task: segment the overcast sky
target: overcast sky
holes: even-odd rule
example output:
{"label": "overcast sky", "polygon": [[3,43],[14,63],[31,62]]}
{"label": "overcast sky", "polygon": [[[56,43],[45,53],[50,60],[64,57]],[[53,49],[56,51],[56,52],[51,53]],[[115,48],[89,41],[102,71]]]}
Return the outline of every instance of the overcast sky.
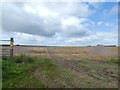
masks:
{"label": "overcast sky", "polygon": [[24,2],[20,3],[12,3],[8,2],[10,3],[4,3],[2,6],[2,17],[2,38],[0,39],[8,39],[12,36],[15,40],[15,44],[39,45],[62,45],[69,46],[67,45],[76,46],[83,46],[90,45],[103,44],[107,45],[112,44],[118,45],[118,3],[116,2],[71,2],[73,3],[67,2],[49,2],[33,3],[35,2],[27,3]]}

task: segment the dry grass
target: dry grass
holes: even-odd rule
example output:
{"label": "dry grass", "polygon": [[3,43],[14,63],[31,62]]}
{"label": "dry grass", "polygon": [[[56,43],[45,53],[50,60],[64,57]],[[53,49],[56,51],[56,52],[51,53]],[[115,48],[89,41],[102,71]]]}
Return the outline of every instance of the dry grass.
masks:
{"label": "dry grass", "polygon": [[[117,58],[117,56],[106,56],[98,55],[94,55],[88,52],[90,51],[90,50],[94,48],[95,47],[18,47],[16,48],[15,46],[14,53],[15,55],[24,54],[37,57],[44,58],[48,58],[50,57],[49,54],[54,54],[54,56],[60,57],[66,60],[82,60],[80,59],[85,60],[85,59],[89,60],[93,60],[97,61],[110,60],[113,58]],[[118,52],[118,47],[104,47],[114,52]]]}
{"label": "dry grass", "polygon": [[[49,56],[50,54],[54,56],[60,57],[66,60],[82,60],[80,59],[84,60],[86,59],[89,60],[100,61],[111,60],[113,58],[117,58],[117,56],[108,56],[98,55],[94,55],[88,52],[93,48],[95,47],[26,47],[27,51],[26,50],[25,54],[37,57],[43,58],[47,58],[51,57]],[[114,52],[118,52],[118,47],[104,47],[111,50]],[[16,55],[20,53],[15,53]]]}
{"label": "dry grass", "polygon": [[[22,52],[14,51],[15,53],[15,55],[19,55],[20,53],[32,56],[33,57],[38,57],[33,60],[37,61],[38,62],[33,65],[35,65],[33,75],[36,79],[38,81],[31,80],[31,82],[36,84],[37,82],[41,81],[49,88],[53,87],[51,88],[57,87],[57,88],[61,87],[62,88],[64,87],[71,88],[75,87],[74,88],[78,87],[84,88],[88,88],[92,87],[93,88],[105,88],[105,87],[109,88],[113,87],[113,88],[118,86],[118,65],[117,56],[93,55],[94,54],[89,53],[90,50],[94,48],[95,47],[23,47],[24,50],[20,50],[25,52]],[[117,47],[104,47],[114,51],[112,52],[117,52]],[[34,87],[38,87],[36,85],[32,84]],[[100,62],[100,63],[98,62],[99,60]],[[27,80],[29,80],[28,77]],[[7,82],[6,85],[8,85]],[[37,69],[36,67],[37,64]]]}

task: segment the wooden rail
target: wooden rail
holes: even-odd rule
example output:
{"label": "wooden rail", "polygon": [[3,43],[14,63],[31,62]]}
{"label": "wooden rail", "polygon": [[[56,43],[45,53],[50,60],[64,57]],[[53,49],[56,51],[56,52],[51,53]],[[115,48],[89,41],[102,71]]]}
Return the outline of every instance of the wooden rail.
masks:
{"label": "wooden rail", "polygon": [[10,48],[4,49],[3,47],[8,47],[6,45],[2,44],[2,51],[1,49],[0,52],[3,52],[1,53],[5,52],[9,52],[10,54],[8,55],[13,56],[13,52],[14,40],[13,38],[10,38],[10,40],[0,40],[1,41],[7,41],[8,42],[9,41],[10,42],[9,47]]}

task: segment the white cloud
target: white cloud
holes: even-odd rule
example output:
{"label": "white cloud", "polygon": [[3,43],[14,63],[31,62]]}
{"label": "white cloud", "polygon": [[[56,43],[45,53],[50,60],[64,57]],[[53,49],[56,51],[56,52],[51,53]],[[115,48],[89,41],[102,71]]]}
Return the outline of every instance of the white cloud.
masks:
{"label": "white cloud", "polygon": [[58,15],[58,13],[53,11],[47,7],[38,5],[39,6],[34,6],[34,8],[30,5],[26,4],[24,7],[25,11],[31,13],[32,13],[41,17],[57,17]]}
{"label": "white cloud", "polygon": [[105,44],[110,44],[114,45],[112,44],[118,45],[118,36],[117,32],[111,31],[113,32],[104,32],[100,31],[102,32],[98,31],[100,32],[92,32],[89,36],[79,37],[64,37],[62,36],[58,33],[57,33],[52,37],[45,37],[29,34],[23,33],[13,32],[15,33],[3,32],[3,37],[4,39],[8,39],[13,36],[15,37],[13,37],[15,40],[15,44],[21,44],[36,45],[73,45],[77,46],[88,45],[93,45],[102,44],[107,45]]}
{"label": "white cloud", "polygon": [[[92,14],[93,11],[89,9],[89,5],[85,3],[36,3],[5,3],[3,6],[3,23],[2,21],[3,26],[3,30],[13,32],[18,32],[37,35],[43,36],[50,37],[55,35],[55,33],[59,33],[63,28],[64,33],[71,34],[79,34],[77,35],[85,34],[87,33],[85,25],[81,24],[81,23],[85,21],[88,16]],[[67,19],[68,17],[72,17],[68,19]],[[68,31],[68,29],[72,29],[71,30]],[[68,33],[69,31],[71,32],[69,33]],[[73,29],[74,27],[74,31]],[[81,18],[78,18],[79,17]],[[76,33],[75,32],[76,30]]]}
{"label": "white cloud", "polygon": [[[60,28],[59,21],[54,18],[50,17],[48,18],[44,18],[32,13],[28,12],[27,13],[24,9],[24,7],[19,7],[15,5],[17,4],[5,4],[3,8],[3,17],[2,21],[3,19],[2,25],[3,23],[3,29],[6,31],[19,32],[38,35],[49,36],[47,37],[54,35],[59,29]],[[47,23],[44,22],[46,21]]]}
{"label": "white cloud", "polygon": [[104,26],[111,27],[114,25],[112,22],[107,22],[99,21],[97,24],[100,26]]}
{"label": "white cloud", "polygon": [[108,26],[113,26],[113,23],[109,22],[106,22],[105,25]]}
{"label": "white cloud", "polygon": [[86,18],[71,17],[66,17],[68,18],[64,18],[62,21],[62,30],[63,34],[67,35],[68,36],[82,37],[83,37],[90,34],[90,33],[87,28],[91,23],[91,25],[92,27],[92,24],[95,24],[91,22],[93,21],[91,21]]}
{"label": "white cloud", "polygon": [[117,33],[113,32],[97,32],[95,33],[95,32],[91,34],[91,35],[80,38],[70,38],[65,41],[69,43],[69,44],[80,45],[94,45],[101,44],[108,45],[106,44],[110,45],[108,44],[115,45],[113,44],[118,45],[118,37]]}
{"label": "white cloud", "polygon": [[[105,44],[113,44],[117,43],[117,37],[115,32],[91,32],[93,31],[88,28],[96,25],[94,21],[90,20],[89,17],[91,15],[95,12],[93,9],[93,11],[89,8],[89,4],[85,3],[45,3],[41,2],[43,3],[5,3],[3,7],[3,28],[2,28],[5,33],[3,34],[3,38],[9,38],[14,36],[16,45],[17,44],[28,44],[47,45],[85,45],[98,44],[99,42]],[[110,22],[105,22],[101,21],[96,24],[102,26],[103,25],[110,26],[113,24]],[[97,7],[97,4],[93,3],[94,7],[98,9],[99,5]],[[111,10],[114,11],[114,9]]]}
{"label": "white cloud", "polygon": [[31,44],[35,45],[36,44],[41,45],[45,44],[43,43],[46,42],[46,38],[41,36],[33,35],[32,34],[20,33],[14,32],[15,40],[15,42],[19,44],[19,43],[26,44],[30,44],[31,46]]}
{"label": "white cloud", "polygon": [[102,25],[103,22],[99,21],[101,22],[98,22],[98,25]]}

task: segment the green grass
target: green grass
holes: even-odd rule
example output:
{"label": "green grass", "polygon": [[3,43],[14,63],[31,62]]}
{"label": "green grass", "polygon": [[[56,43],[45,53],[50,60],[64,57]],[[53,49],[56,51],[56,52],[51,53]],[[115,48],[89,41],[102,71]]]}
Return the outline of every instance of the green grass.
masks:
{"label": "green grass", "polygon": [[[33,57],[22,55],[18,56],[10,57],[3,57],[2,64],[2,70],[3,78],[2,82],[3,88],[39,88],[56,87],[70,87],[69,84],[72,83],[73,79],[73,76],[66,70],[60,68],[62,67],[58,67],[52,60],[48,59],[41,59]],[[47,77],[47,81],[44,79],[38,77],[41,75],[42,72],[43,76]],[[39,73],[38,71],[36,76],[36,70],[39,70]]]}
{"label": "green grass", "polygon": [[16,77],[17,78],[9,79],[5,82],[3,82],[3,88],[7,88],[5,87],[10,88],[45,88],[46,87],[44,83],[42,81],[38,80],[37,79],[32,73],[25,73],[21,75]]}
{"label": "green grass", "polygon": [[106,61],[107,64],[118,65],[120,65],[120,60],[117,58],[112,58],[108,61]]}
{"label": "green grass", "polygon": [[[73,62],[79,65],[82,69],[86,71],[86,73],[84,77],[83,76],[84,80],[86,75],[87,78],[85,82],[86,82],[84,85],[90,85],[90,86],[88,87],[95,86],[93,85],[95,81],[95,85],[97,86],[94,87],[109,87],[107,86],[111,87],[115,87],[114,82],[115,80],[117,83],[118,73],[118,67],[119,63],[117,59],[113,59],[106,61],[102,63],[96,62],[92,62],[85,60],[84,60]],[[87,83],[89,80],[90,77],[93,81],[91,84],[89,83],[87,84]]]}
{"label": "green grass", "polygon": [[118,59],[112,58],[111,60],[103,61],[102,63],[96,62],[91,62],[86,60],[82,60],[75,62],[75,63],[88,70],[102,70],[106,68],[113,69],[117,69],[119,64],[120,64],[120,61],[119,63]]}
{"label": "green grass", "polygon": [[40,75],[42,73],[43,74],[45,78],[48,82],[46,82],[48,88],[49,87],[58,87],[56,88],[61,87],[71,87],[71,85],[70,85],[73,81],[74,77],[70,72],[56,65],[52,60],[48,59],[43,59],[45,60],[40,60],[39,63],[37,63],[39,66],[39,70],[38,75]]}
{"label": "green grass", "polygon": [[34,63],[37,63],[36,58],[33,58],[29,56],[21,55],[22,56],[7,57],[3,57],[2,64],[2,83],[3,81],[2,86],[4,88],[15,88],[15,87],[17,88],[24,87],[22,88],[27,87],[29,88],[30,87],[36,88],[34,87],[40,87],[42,88],[47,87],[45,85],[42,81],[38,80],[37,79],[32,72],[34,68],[37,65]]}

